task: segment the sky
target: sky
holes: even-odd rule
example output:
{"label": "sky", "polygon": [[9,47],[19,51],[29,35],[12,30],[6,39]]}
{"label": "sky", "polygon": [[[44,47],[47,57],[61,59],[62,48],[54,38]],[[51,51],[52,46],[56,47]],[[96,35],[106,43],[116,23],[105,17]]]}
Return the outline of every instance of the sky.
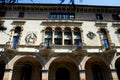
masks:
{"label": "sky", "polygon": [[[92,5],[105,6],[119,6],[120,8],[120,0],[74,0],[75,4],[84,5]],[[23,0],[19,0],[19,3],[41,3],[39,4],[44,3],[57,4],[61,3],[60,2],[60,0],[32,0],[34,2],[31,2],[31,0]],[[70,2],[70,0],[64,0],[66,1],[62,3],[64,4],[69,4]]]}

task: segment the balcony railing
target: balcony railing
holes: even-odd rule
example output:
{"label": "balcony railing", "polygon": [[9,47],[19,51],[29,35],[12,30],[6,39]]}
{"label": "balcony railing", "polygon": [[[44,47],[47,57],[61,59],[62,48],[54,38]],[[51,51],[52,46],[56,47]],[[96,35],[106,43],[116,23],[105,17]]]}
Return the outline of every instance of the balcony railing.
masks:
{"label": "balcony railing", "polygon": [[46,57],[51,55],[55,52],[54,51],[53,47],[49,46],[50,45],[46,46],[45,47],[45,43],[41,43],[40,45],[39,52],[41,55]]}
{"label": "balcony railing", "polygon": [[81,47],[77,46],[72,52],[73,54],[80,57],[84,56],[87,52],[87,46],[84,42]]}
{"label": "balcony railing", "polygon": [[107,56],[111,56],[115,54],[116,52],[116,48],[114,43],[110,43],[110,48],[108,49],[107,50],[105,46],[102,46],[102,49],[103,53],[107,55]]}
{"label": "balcony railing", "polygon": [[7,56],[10,58],[16,55],[17,51],[16,49],[11,48],[11,44],[13,44],[9,41],[10,42],[6,42],[5,49],[4,50]]}

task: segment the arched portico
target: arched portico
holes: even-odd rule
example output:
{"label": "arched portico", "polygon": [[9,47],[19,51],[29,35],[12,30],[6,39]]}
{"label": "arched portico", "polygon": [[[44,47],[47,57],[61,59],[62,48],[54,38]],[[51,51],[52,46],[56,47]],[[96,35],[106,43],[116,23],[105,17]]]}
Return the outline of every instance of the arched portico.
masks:
{"label": "arched portico", "polygon": [[49,73],[48,80],[61,80],[59,79],[64,80],[80,80],[79,77],[79,71],[78,67],[70,58],[63,56],[62,57],[56,58],[50,65],[49,70],[49,72],[48,75]]}
{"label": "arched portico", "polygon": [[24,57],[23,57],[16,61],[14,65],[13,70],[12,80],[42,80],[42,70],[41,72],[42,68],[42,67],[38,60],[32,57],[28,57],[30,56],[26,57],[28,56]]}
{"label": "arched portico", "polygon": [[98,57],[93,57],[87,60],[89,61],[86,62],[85,69],[86,76],[86,80],[112,80],[112,75],[111,75],[109,66],[102,58]]}

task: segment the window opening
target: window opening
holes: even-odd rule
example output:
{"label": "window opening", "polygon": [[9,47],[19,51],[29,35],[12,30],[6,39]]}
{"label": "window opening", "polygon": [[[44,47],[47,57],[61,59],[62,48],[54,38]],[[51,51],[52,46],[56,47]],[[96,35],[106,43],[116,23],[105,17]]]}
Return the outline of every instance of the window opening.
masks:
{"label": "window opening", "polygon": [[24,12],[19,12],[19,16],[17,17],[22,18],[24,17]]}
{"label": "window opening", "polygon": [[74,19],[75,18],[75,14],[73,13],[50,13],[50,18],[55,19]]}
{"label": "window opening", "polygon": [[51,28],[47,28],[45,32],[45,46],[49,47],[52,43],[52,29]]}
{"label": "window opening", "polygon": [[77,48],[82,48],[82,44],[81,35],[79,28],[75,28],[74,31],[74,44],[77,45]]}
{"label": "window opening", "polygon": [[120,42],[120,29],[118,29],[117,32],[117,34],[119,42]]}
{"label": "window opening", "polygon": [[51,47],[50,46],[52,43],[52,38],[45,38],[45,44],[47,47]]}
{"label": "window opening", "polygon": [[55,35],[54,42],[55,40],[55,45],[62,45],[62,33],[61,28],[57,27],[55,30]]}
{"label": "window opening", "polygon": [[82,46],[81,39],[75,39],[75,45],[77,45],[77,47],[81,48]]}
{"label": "window opening", "polygon": [[103,18],[102,14],[96,14],[96,19],[99,20],[103,20]]}
{"label": "window opening", "polygon": [[102,43],[106,50],[110,48],[108,40],[106,31],[103,29],[101,29],[101,31]]}
{"label": "window opening", "polygon": [[66,28],[64,34],[65,39],[64,40],[64,44],[67,45],[72,45],[72,34],[70,29],[68,28]]}
{"label": "window opening", "polygon": [[0,17],[5,17],[6,13],[7,12],[4,11],[0,12]]}
{"label": "window opening", "polygon": [[16,27],[14,31],[13,41],[12,48],[15,49],[16,49],[19,42],[20,35],[21,31],[21,27]]}
{"label": "window opening", "polygon": [[118,14],[112,14],[113,20],[120,20],[120,15]]}
{"label": "window opening", "polygon": [[55,45],[61,45],[62,43],[62,39],[60,38],[55,38]]}

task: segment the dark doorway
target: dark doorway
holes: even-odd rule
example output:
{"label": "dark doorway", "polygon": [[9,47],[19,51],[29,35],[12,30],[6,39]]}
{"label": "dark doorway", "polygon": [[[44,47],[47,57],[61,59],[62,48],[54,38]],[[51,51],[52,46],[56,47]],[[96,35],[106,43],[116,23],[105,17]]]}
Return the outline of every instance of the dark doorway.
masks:
{"label": "dark doorway", "polygon": [[99,66],[101,65],[95,64],[94,63],[92,70],[93,68],[93,72],[94,80],[103,80],[103,76],[101,67]]}
{"label": "dark doorway", "polygon": [[3,80],[3,78],[5,70],[5,64],[1,63],[0,64],[0,80]]}
{"label": "dark doorway", "polygon": [[32,70],[32,66],[29,64],[25,64],[22,70],[22,73],[21,80],[31,80]]}
{"label": "dark doorway", "polygon": [[120,63],[118,61],[115,65],[117,73],[119,80],[120,80]]}
{"label": "dark doorway", "polygon": [[56,80],[70,80],[70,72],[65,68],[58,68],[56,72]]}

